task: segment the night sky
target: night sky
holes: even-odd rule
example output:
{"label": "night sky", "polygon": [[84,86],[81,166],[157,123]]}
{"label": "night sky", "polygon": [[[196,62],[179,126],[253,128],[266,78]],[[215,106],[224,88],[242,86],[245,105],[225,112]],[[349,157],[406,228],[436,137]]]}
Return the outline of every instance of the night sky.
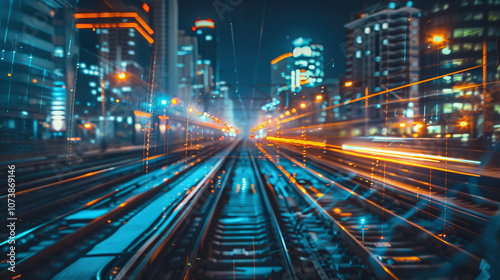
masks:
{"label": "night sky", "polygon": [[[312,38],[312,42],[324,45],[325,49],[325,78],[339,78],[344,69],[344,58],[340,46],[345,40],[345,30],[343,26],[349,21],[352,13],[365,7],[377,4],[380,1],[342,1],[320,0],[307,1],[301,0],[267,0],[261,51],[258,66],[257,84],[262,91],[256,91],[255,98],[263,98],[267,97],[261,92],[269,92],[269,88],[264,86],[270,84],[270,61],[280,55],[292,50],[291,41],[298,37]],[[250,85],[254,84],[254,76],[257,59],[260,32],[265,0],[229,0],[227,4],[239,3],[231,12],[235,35],[236,50],[240,83],[240,92],[243,99],[250,98],[252,90]],[[235,83],[234,67],[229,18],[226,8],[217,13],[214,3],[218,2],[225,5],[225,0],[180,0],[179,5],[179,29],[190,30],[197,18],[210,18],[215,21],[219,39],[219,48],[218,52],[220,59],[221,79],[231,84]],[[335,67],[332,67],[331,59],[335,59]]]}

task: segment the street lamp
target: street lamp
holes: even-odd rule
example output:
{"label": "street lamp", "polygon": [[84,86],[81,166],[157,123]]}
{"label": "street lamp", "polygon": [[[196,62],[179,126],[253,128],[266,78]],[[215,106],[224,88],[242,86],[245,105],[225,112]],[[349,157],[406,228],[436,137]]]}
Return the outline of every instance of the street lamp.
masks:
{"label": "street lamp", "polygon": [[344,86],[345,84],[345,87],[350,87],[354,84],[353,83],[352,81],[349,81],[345,82]]}
{"label": "street lamp", "polygon": [[432,41],[436,43],[440,43],[444,41],[444,40],[443,36],[439,35],[434,35],[432,39]]}
{"label": "street lamp", "polygon": [[119,75],[118,73],[118,77],[121,81],[122,80],[126,79],[126,74],[124,73],[120,73]]}
{"label": "street lamp", "polygon": [[365,243],[364,242],[364,231],[365,219],[363,218],[362,217],[360,221],[362,233],[362,241],[363,247]]}
{"label": "street lamp", "polygon": [[306,104],[305,103],[301,103],[300,106],[300,108],[305,109],[306,108]]}
{"label": "street lamp", "polygon": [[323,96],[321,95],[317,95],[316,98],[317,101],[319,101],[323,100]]}

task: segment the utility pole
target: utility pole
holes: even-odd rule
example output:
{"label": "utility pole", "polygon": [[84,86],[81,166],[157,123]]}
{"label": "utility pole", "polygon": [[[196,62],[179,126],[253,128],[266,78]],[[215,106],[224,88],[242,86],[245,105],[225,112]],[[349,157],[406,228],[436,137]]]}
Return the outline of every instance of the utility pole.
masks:
{"label": "utility pole", "polygon": [[486,36],[483,40],[483,61],[482,59],[483,65],[482,69],[483,71],[483,88],[482,97],[483,101],[482,112],[483,117],[482,126],[483,130],[482,137],[483,141],[486,142],[486,128],[487,130],[486,121],[486,106],[487,108],[486,99],[487,91],[486,87],[487,81],[487,45]]}
{"label": "utility pole", "polygon": [[101,150],[104,151],[105,151],[107,146],[106,139],[106,123],[105,104],[105,85],[104,78],[105,77],[101,76],[101,105],[103,121],[102,135],[101,146]]}

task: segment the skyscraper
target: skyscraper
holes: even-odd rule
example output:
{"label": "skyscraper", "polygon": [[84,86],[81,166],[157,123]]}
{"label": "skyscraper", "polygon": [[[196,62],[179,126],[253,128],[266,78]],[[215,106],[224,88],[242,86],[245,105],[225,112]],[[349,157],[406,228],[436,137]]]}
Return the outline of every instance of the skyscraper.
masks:
{"label": "skyscraper", "polygon": [[177,0],[152,0],[152,10],[151,8],[153,28],[156,33],[156,40],[157,42],[155,48],[156,56],[155,83],[159,93],[158,97],[162,99],[162,95],[166,95],[173,97],[177,96],[178,90],[177,55],[178,44],[177,40],[178,34],[178,4]]}
{"label": "skyscraper", "polygon": [[72,32],[67,33],[60,28],[60,24],[53,22],[60,21],[65,15],[65,9],[72,6],[71,1],[62,2],[58,1],[0,1],[0,7],[3,11],[0,18],[1,24],[0,37],[4,38],[0,43],[1,52],[0,57],[0,107],[0,125],[2,129],[1,140],[11,143],[10,150],[17,152],[29,152],[32,144],[37,140],[52,139],[63,139],[65,135],[67,118],[66,105],[67,88],[65,70],[60,68],[65,66],[67,59],[72,59],[74,54],[69,55],[72,46],[68,44]]}
{"label": "skyscraper", "polygon": [[[354,14],[352,21],[345,25],[347,29],[347,45],[346,70],[343,91],[343,103],[390,89],[409,84],[419,80],[419,41],[418,39],[420,10],[412,7],[413,2],[409,1],[405,4],[397,4],[393,2],[368,8]],[[358,135],[389,134],[400,134],[411,127],[402,128],[401,122],[413,123],[419,93],[417,85],[409,87],[377,95],[370,98],[346,105],[346,114],[342,115],[346,119],[367,119],[364,123],[351,130],[354,136]],[[386,109],[388,114],[387,127],[385,125]],[[398,100],[412,100],[403,102]]]}
{"label": "skyscraper", "polygon": [[292,42],[294,47],[292,52],[293,58],[293,65],[291,75],[291,92],[297,92],[301,91],[302,87],[314,87],[322,83],[324,78],[324,72],[323,68],[324,62],[323,54],[324,46],[317,44],[311,44],[312,39],[299,37]]}
{"label": "skyscraper", "polygon": [[216,28],[214,21],[210,19],[197,19],[194,23],[192,30],[197,38],[198,46],[198,52],[201,56],[202,64],[210,65],[214,74],[212,78],[216,84],[219,80],[217,53],[217,47],[218,39],[217,35]]}
{"label": "skyscraper", "polygon": [[[155,33],[149,24],[149,6],[139,1],[126,1],[116,0],[107,2],[97,7],[94,2],[90,7],[81,2],[75,15],[76,21],[76,27],[80,32],[80,38],[82,49],[79,59],[76,90],[72,102],[75,106],[72,115],[74,120],[71,135],[79,137],[92,143],[105,141],[106,138],[113,138],[117,141],[129,143],[134,139],[132,126],[136,123],[134,110],[148,111],[151,101],[149,90],[151,86],[151,63],[153,55],[152,48],[154,41],[153,37]],[[84,127],[83,123],[90,123],[90,127]],[[155,108],[160,104],[151,104]]]}

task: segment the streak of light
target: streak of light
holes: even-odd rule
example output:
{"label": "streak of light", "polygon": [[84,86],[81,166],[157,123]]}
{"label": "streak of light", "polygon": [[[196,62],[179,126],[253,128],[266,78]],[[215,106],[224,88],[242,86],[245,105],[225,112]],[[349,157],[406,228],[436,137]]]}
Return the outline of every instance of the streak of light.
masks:
{"label": "streak of light", "polygon": [[286,53],[284,54],[279,56],[271,61],[271,64],[275,64],[280,61],[289,57],[293,56],[293,54],[291,53]]}
{"label": "streak of light", "polygon": [[152,114],[140,111],[134,111],[134,114],[138,116],[144,117],[148,117],[148,119],[151,115]]}
{"label": "streak of light", "polygon": [[342,149],[345,150],[365,151],[386,154],[388,155],[393,154],[423,158],[433,159],[447,161],[466,163],[474,164],[478,165],[482,162],[478,161],[470,160],[456,158],[437,156],[425,154],[421,154],[406,152],[401,152],[389,150],[386,150],[382,151],[378,149],[376,149],[364,147],[344,145],[343,144]]}
{"label": "streak of light", "polygon": [[[419,81],[393,88],[382,91],[368,95],[339,104],[334,105],[323,108],[317,111],[326,111],[342,106],[357,102],[363,100],[368,99],[372,97],[384,94],[416,85],[424,83],[443,78],[443,77],[461,73],[469,71],[478,68],[483,67],[483,64],[464,69],[450,73]],[[281,120],[281,123],[285,123],[291,121],[307,116],[314,114],[316,111],[311,111],[306,113]],[[302,109],[302,103],[301,106]]]}
{"label": "streak of light", "polygon": [[311,186],[308,187],[308,188],[315,193],[317,197],[322,197],[323,195],[323,193],[322,193],[315,188]]}
{"label": "streak of light", "polygon": [[77,13],[73,16],[78,19],[84,19],[105,18],[135,18],[140,25],[151,35],[155,33],[154,32],[153,30],[137,13],[133,12],[105,12],[103,13]]}
{"label": "streak of light", "polygon": [[[445,168],[441,168],[433,166],[420,164],[407,161],[403,161],[389,158],[364,154],[357,152],[350,152],[347,150],[361,150],[365,152],[368,151],[372,153],[386,155],[392,157],[404,158],[407,159],[425,161],[435,161],[434,158],[445,161],[451,161],[467,163],[467,160],[429,155],[423,155],[419,154],[393,151],[384,151],[362,147],[344,145],[342,146],[343,150],[328,148],[324,142],[307,141],[295,139],[288,139],[272,137],[267,136],[265,140],[293,144],[305,144],[316,147],[327,148],[328,150],[349,155],[377,160],[382,160],[395,163],[436,170],[477,177],[480,177],[481,175]],[[473,161],[469,161],[468,163],[478,164]],[[414,157],[408,156],[413,155]]]}
{"label": "streak of light", "polygon": [[119,23],[91,23],[93,24],[87,23],[78,23],[74,26],[78,29],[83,29],[104,28],[133,28],[137,30],[148,42],[148,43],[153,44],[154,42],[153,38],[144,31],[137,23],[129,22],[121,22]]}

